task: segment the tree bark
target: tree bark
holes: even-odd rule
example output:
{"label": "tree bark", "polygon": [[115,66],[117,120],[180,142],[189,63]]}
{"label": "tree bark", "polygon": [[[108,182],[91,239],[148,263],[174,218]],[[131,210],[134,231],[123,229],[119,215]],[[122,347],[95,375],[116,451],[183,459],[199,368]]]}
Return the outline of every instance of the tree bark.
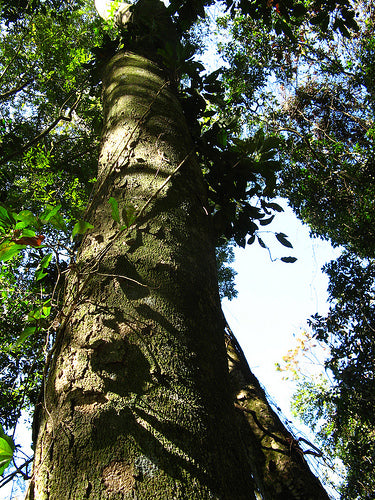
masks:
{"label": "tree bark", "polygon": [[225,322],[221,311],[217,281],[213,230],[206,206],[206,194],[201,171],[196,161],[186,122],[169,80],[174,71],[165,71],[144,55],[150,51],[154,61],[158,56],[153,39],[175,43],[177,39],[163,5],[156,0],[140,0],[133,15],[138,20],[133,33],[136,42],[144,29],[150,32],[139,40],[139,53],[122,52],[115,55],[104,69],[103,92],[104,123],[96,189],[87,212],[87,220],[95,227],[84,237],[76,262],[71,263],[61,322],[43,388],[41,404],[36,408],[34,423],[35,458],[33,476],[27,496],[28,500],[187,499],[253,500],[258,490],[266,500],[325,499],[324,492],[300,456],[285,443],[290,436],[275,416],[231,337],[225,342]]}
{"label": "tree bark", "polygon": [[[233,423],[235,415],[229,383],[224,340],[224,325],[220,310],[212,233],[205,205],[205,191],[199,167],[195,161],[187,127],[180,107],[160,69],[146,58],[129,53],[121,53],[113,57],[106,69],[103,90],[105,122],[99,165],[98,187],[91,205],[89,220],[95,227],[83,241],[77,263],[71,266],[63,324],[59,333],[37,424],[38,435],[35,456],[34,477],[28,498],[43,500],[128,498],[151,499],[254,499],[252,477],[242,440]],[[123,229],[133,207],[139,215],[131,229]],[[111,196],[118,204],[121,221],[111,214],[114,209],[108,201]]]}
{"label": "tree bark", "polygon": [[[329,496],[317,478],[311,471],[304,457],[304,453],[293,436],[285,427],[268,402],[266,396],[257,379],[251,371],[242,350],[228,325],[226,329],[227,333],[226,340],[229,368],[236,409],[238,410],[239,428],[242,428],[242,438],[247,447],[249,460],[256,485],[264,500],[328,500]],[[246,422],[241,425],[241,420]]]}

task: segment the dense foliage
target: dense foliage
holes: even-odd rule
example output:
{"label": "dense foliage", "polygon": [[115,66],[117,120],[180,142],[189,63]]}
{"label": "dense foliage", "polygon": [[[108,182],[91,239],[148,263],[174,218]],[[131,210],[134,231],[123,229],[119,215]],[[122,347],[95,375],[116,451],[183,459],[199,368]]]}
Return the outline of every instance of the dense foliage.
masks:
{"label": "dense foliage", "polygon": [[[0,2],[2,26],[0,49],[0,258],[3,262],[0,273],[2,317],[0,324],[0,371],[1,375],[0,422],[6,430],[13,430],[22,411],[35,404],[45,361],[53,344],[54,333],[61,319],[58,314],[68,262],[74,266],[74,253],[80,238],[90,227],[83,219],[95,176],[101,124],[100,97],[101,70],[106,60],[119,48],[131,49],[134,41],[147,52],[150,44],[136,29],[119,33],[113,25],[104,25],[93,12],[92,6],[83,0],[55,1],[4,1]],[[307,167],[304,163],[311,147],[310,132],[302,122],[295,125],[302,140],[295,144],[275,127],[250,117],[256,108],[264,109],[269,96],[264,88],[270,73],[294,75],[292,68],[283,69],[281,59],[295,52],[297,34],[308,26],[313,32],[339,30],[345,35],[357,27],[349,1],[327,2],[254,2],[226,0],[225,5],[237,25],[236,43],[226,56],[230,63],[229,70],[223,68],[209,74],[194,57],[197,50],[187,32],[214,1],[171,0],[169,9],[182,36],[175,52],[166,45],[152,48],[155,59],[168,68],[186,114],[206,183],[218,245],[233,241],[242,246],[256,241],[265,246],[257,231],[271,222],[281,208],[272,199],[277,193],[278,180],[283,179],[283,188],[297,208],[300,187],[304,184],[295,172]],[[367,71],[373,48],[363,35],[361,50],[362,78],[358,88],[366,88],[373,98],[371,72]],[[357,146],[351,145],[357,155],[370,155],[372,137],[369,126]],[[348,117],[350,134],[361,134],[361,120],[367,120],[367,106],[362,117],[355,109],[355,119]],[[228,297],[234,296],[231,270],[220,267],[225,281],[221,291]],[[0,433],[2,449],[1,473],[10,462],[9,439]],[[327,100],[315,97],[303,105],[317,108],[324,115]],[[219,264],[232,259],[227,247],[219,246],[218,258]],[[371,215],[371,206],[359,206],[358,221]],[[281,163],[280,149],[283,143],[293,156]],[[372,195],[363,170],[361,174],[368,203]],[[343,133],[349,131],[346,124],[344,131],[334,127],[335,141],[343,141]],[[291,245],[283,233],[276,233],[277,241],[287,248]],[[314,188],[303,192],[311,207],[315,207],[317,200],[311,199]],[[305,43],[306,59],[318,49]],[[317,137],[313,147],[321,150],[323,139]],[[283,165],[288,165],[283,178],[278,173]],[[370,232],[364,222],[360,233]],[[336,160],[338,152],[334,155],[325,170]],[[288,263],[296,259],[287,256],[283,260]],[[315,229],[319,224],[306,218]],[[347,96],[344,91],[339,96],[342,102]],[[303,65],[301,48],[298,63]],[[112,201],[113,210],[116,215],[116,202]]]}
{"label": "dense foliage", "polygon": [[[299,373],[300,387],[294,402],[298,415],[319,434],[320,443],[331,458],[339,457],[347,468],[342,487],[342,498],[372,498],[374,487],[374,426],[373,413],[374,365],[372,316],[374,283],[373,262],[375,244],[374,225],[374,71],[373,2],[358,2],[356,6],[357,31],[352,37],[334,35],[331,31],[317,31],[314,26],[305,22],[292,25],[289,40],[267,29],[264,23],[239,17],[232,23],[226,18],[221,25],[230,26],[236,42],[223,47],[221,52],[230,64],[225,76],[229,86],[229,96],[241,111],[245,129],[252,130],[259,125],[280,139],[280,169],[277,191],[286,197],[298,216],[309,225],[313,234],[345,247],[347,252],[324,268],[329,277],[330,312],[326,318],[315,316],[311,321],[312,333],[329,352],[326,363],[329,379],[313,381]],[[299,352],[307,353],[307,348],[299,346]],[[289,368],[295,371],[294,363],[289,363]],[[325,28],[335,21],[331,17]]]}
{"label": "dense foliage", "polygon": [[[374,193],[373,189],[374,171],[374,80],[368,76],[373,74],[373,25],[370,17],[361,26],[361,31],[351,40],[338,41],[334,39],[314,42],[313,51],[317,60],[310,62],[311,68],[293,94],[285,103],[280,115],[280,129],[287,128],[286,150],[286,168],[283,174],[283,189],[299,216],[309,224],[314,233],[329,239],[336,245],[343,245],[363,256],[373,257],[374,253]],[[308,48],[312,45],[309,39],[306,43]],[[310,57],[305,59],[304,64],[308,64]],[[318,74],[313,73],[318,67]]]}
{"label": "dense foliage", "polygon": [[316,315],[310,321],[313,334],[316,339],[329,346],[330,352],[325,364],[333,383],[315,383],[310,380],[302,380],[297,393],[294,398],[294,407],[303,420],[316,432],[321,444],[332,459],[337,455],[343,462],[347,470],[347,476],[342,488],[342,498],[348,499],[355,498],[371,499],[375,488],[374,477],[375,443],[374,430],[375,358],[375,272],[373,260],[363,261],[350,254],[344,254],[336,260],[326,265],[324,269],[330,280],[329,288],[330,308],[328,315],[324,317]]}
{"label": "dense foliage", "polygon": [[[99,24],[82,2],[1,2],[2,10],[0,100],[0,209],[1,307],[0,336],[1,340],[0,361],[1,370],[0,422],[4,429],[13,431],[24,410],[31,410],[38,397],[45,359],[51,346],[56,325],[53,321],[60,302],[64,270],[72,250],[71,233],[74,225],[86,206],[96,168],[95,152],[98,147],[101,115],[97,88],[87,85],[91,75],[85,65],[92,56],[89,48],[103,37],[98,28]],[[17,447],[14,466],[29,465],[30,459],[25,460]],[[2,472],[9,461],[6,448],[0,466]]]}

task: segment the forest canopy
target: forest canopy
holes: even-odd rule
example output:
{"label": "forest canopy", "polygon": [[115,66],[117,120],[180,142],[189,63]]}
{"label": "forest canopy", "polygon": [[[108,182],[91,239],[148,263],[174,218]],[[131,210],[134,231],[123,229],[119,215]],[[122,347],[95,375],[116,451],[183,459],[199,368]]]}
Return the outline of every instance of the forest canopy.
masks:
{"label": "forest canopy", "polygon": [[[229,42],[218,41],[222,66],[209,73],[199,58],[206,42],[198,33],[207,21],[207,9],[216,3],[212,0],[193,1],[171,0],[168,7],[179,41],[142,38],[138,28],[119,29],[115,24],[102,22],[89,1],[1,0],[0,83],[0,284],[2,314],[0,320],[0,472],[4,475],[0,487],[17,476],[29,479],[32,456],[22,459],[22,452],[13,440],[17,424],[36,406],[53,351],[56,334],[64,319],[61,313],[68,274],[74,273],[79,245],[93,227],[86,217],[96,201],[98,155],[102,128],[101,87],[106,63],[117,51],[138,49],[167,71],[187,120],[196,156],[204,180],[216,247],[221,296],[234,297],[233,272],[228,266],[233,260],[232,246],[258,244],[272,253],[272,245],[281,245],[287,253],[280,259],[288,266],[296,260],[287,234],[275,231],[271,243],[262,239],[262,227],[272,231],[272,222],[283,211],[275,198],[284,196],[299,218],[310,227],[312,234],[344,248],[343,256],[324,267],[328,275],[331,306],[328,316],[311,318],[312,335],[331,348],[326,367],[332,377],[331,386],[322,388],[305,381],[294,401],[300,415],[314,428],[312,415],[324,418],[326,423],[319,435],[323,451],[342,460],[347,472],[341,490],[341,498],[370,498],[374,488],[374,350],[373,263],[375,247],[374,220],[375,131],[374,8],[373,2],[321,1],[294,2],[289,0],[257,2],[225,0],[217,29],[226,31]],[[115,198],[108,199],[114,224],[127,231],[140,215],[134,204],[121,208]]]}

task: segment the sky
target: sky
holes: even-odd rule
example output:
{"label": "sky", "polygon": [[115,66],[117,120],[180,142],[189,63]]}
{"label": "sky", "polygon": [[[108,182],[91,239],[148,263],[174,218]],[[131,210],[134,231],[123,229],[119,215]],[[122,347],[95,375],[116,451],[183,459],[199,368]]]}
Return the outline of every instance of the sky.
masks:
{"label": "sky", "polygon": [[[285,414],[290,415],[289,408],[290,399],[295,387],[294,383],[283,380],[281,373],[276,371],[275,362],[282,362],[282,358],[295,344],[295,336],[307,327],[307,319],[317,312],[324,314],[328,311],[327,296],[328,277],[320,270],[326,262],[338,257],[340,250],[332,248],[329,242],[310,237],[308,227],[300,222],[284,200],[277,200],[285,211],[277,215],[261,237],[269,246],[273,258],[292,255],[298,258],[294,264],[283,263],[279,260],[272,262],[267,250],[261,248],[257,242],[245,248],[236,248],[234,268],[238,273],[235,280],[239,296],[231,301],[223,300],[223,310],[227,320],[242,347],[251,368],[267,391],[277,402]],[[293,245],[293,249],[283,247],[270,231],[285,233]]]}
{"label": "sky", "polygon": [[[328,310],[327,297],[328,279],[321,269],[325,263],[338,257],[340,250],[332,248],[329,242],[310,238],[308,227],[302,224],[287,205],[286,200],[276,200],[286,211],[277,215],[271,225],[265,227],[264,234],[259,234],[270,249],[273,258],[292,255],[298,258],[297,262],[293,264],[284,263],[279,260],[272,262],[268,251],[260,247],[256,242],[244,249],[235,248],[235,262],[231,265],[238,273],[235,280],[239,296],[231,301],[224,299],[222,306],[227,320],[242,348],[252,371],[257,377],[271,399],[280,408],[287,419],[293,419],[290,409],[291,398],[295,389],[295,383],[284,380],[282,374],[276,370],[275,363],[282,362],[282,358],[295,344],[295,336],[306,328],[308,317],[315,313],[325,314]],[[283,247],[274,237],[273,232],[284,232],[293,245],[293,249]],[[12,496],[10,486],[1,490],[3,500],[21,498],[16,486]],[[215,70],[219,62],[209,55],[205,63],[209,70]],[[294,426],[306,433],[306,428],[294,419]],[[167,5],[169,0],[163,0]]]}
{"label": "sky", "polygon": [[[292,415],[290,406],[292,396],[296,389],[296,383],[283,378],[284,374],[276,370],[276,363],[282,363],[282,358],[288,351],[296,346],[296,337],[307,328],[307,319],[314,313],[326,314],[329,309],[327,287],[329,278],[321,271],[324,264],[338,257],[341,252],[338,248],[334,249],[329,242],[310,237],[309,228],[296,217],[286,201],[276,200],[286,211],[277,215],[272,223],[266,227],[269,232],[259,235],[269,245],[273,259],[291,255],[297,257],[297,261],[291,265],[278,260],[272,262],[268,252],[256,243],[243,249],[239,247],[235,249],[235,261],[232,266],[238,273],[235,280],[239,296],[231,301],[224,299],[222,304],[224,313],[228,322],[243,350],[251,369],[265,390],[270,403],[279,410],[278,414],[283,422],[296,437],[304,437],[313,442],[314,437],[311,431]],[[271,231],[285,233],[293,245],[293,249],[286,248],[279,244]],[[308,460],[315,474],[322,473],[321,466],[313,460]],[[336,490],[326,485],[327,491],[333,500],[339,498]],[[341,480],[333,471],[325,470],[336,484]],[[310,362],[306,359],[306,369]],[[319,368],[310,372],[318,372]],[[340,466],[335,464],[339,472]]]}

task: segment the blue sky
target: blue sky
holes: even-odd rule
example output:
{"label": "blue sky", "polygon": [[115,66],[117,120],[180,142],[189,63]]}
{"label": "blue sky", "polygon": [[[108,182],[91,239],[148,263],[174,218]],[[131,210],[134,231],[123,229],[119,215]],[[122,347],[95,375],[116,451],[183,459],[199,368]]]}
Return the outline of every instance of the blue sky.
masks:
{"label": "blue sky", "polygon": [[321,270],[322,266],[339,255],[339,249],[333,249],[329,242],[310,238],[308,227],[300,222],[283,199],[281,203],[285,211],[277,215],[271,225],[264,227],[269,231],[282,232],[286,234],[294,249],[284,248],[270,232],[260,235],[269,245],[273,258],[292,255],[299,259],[293,265],[279,261],[271,262],[268,252],[256,243],[243,249],[239,248],[235,249],[235,262],[233,266],[238,273],[236,277],[236,287],[239,293],[236,299],[223,301],[223,309],[228,322],[242,347],[251,368],[267,391],[277,402],[285,414],[289,415],[289,402],[295,386],[292,382],[282,380],[282,374],[276,371],[275,362],[282,362],[282,358],[295,344],[294,335],[305,329],[309,316],[317,312],[325,314],[328,308],[327,299],[328,278]]}

